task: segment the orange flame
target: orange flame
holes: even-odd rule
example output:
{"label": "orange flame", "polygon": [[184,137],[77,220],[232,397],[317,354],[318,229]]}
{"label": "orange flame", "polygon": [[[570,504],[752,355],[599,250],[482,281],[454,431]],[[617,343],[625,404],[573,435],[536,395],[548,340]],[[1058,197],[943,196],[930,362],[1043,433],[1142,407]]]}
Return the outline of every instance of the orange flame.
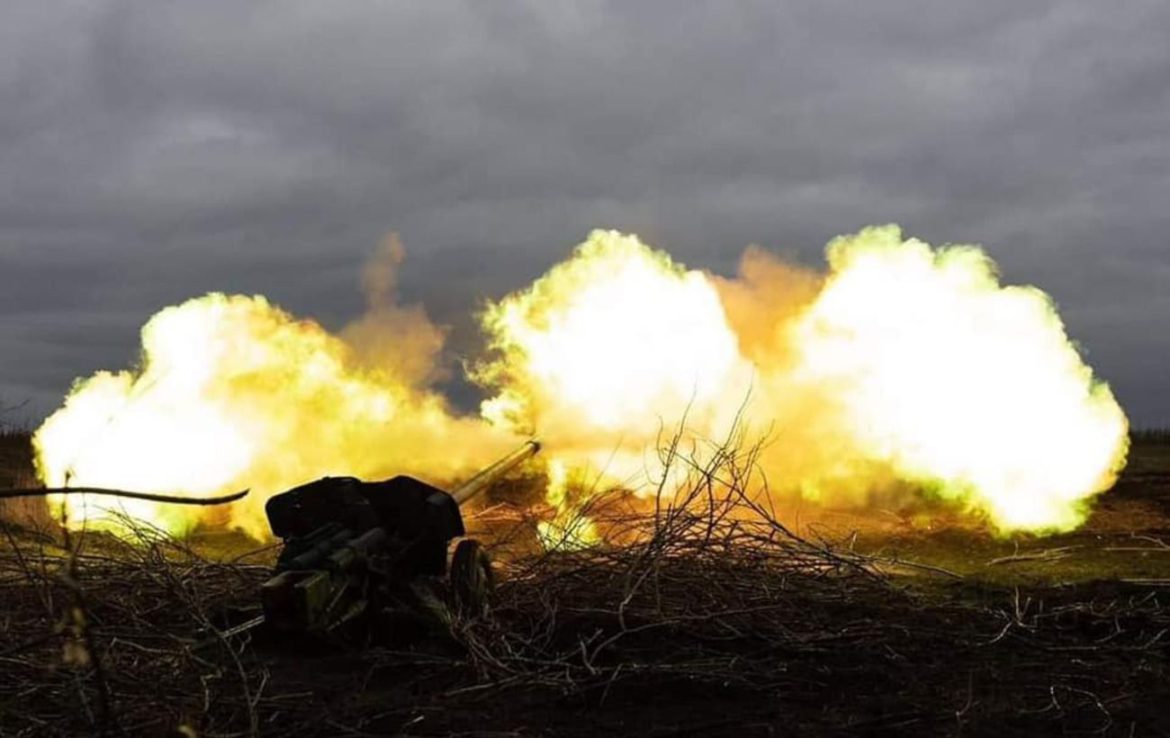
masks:
{"label": "orange flame", "polygon": [[[455,418],[440,395],[412,386],[388,370],[360,365],[350,347],[315,323],[296,320],[262,298],[211,294],[159,312],[143,329],[143,357],[141,370],[99,374],[78,384],[61,409],[46,420],[35,436],[39,474],[48,486],[100,486],[202,496],[251,487],[255,494],[230,508],[230,523],[261,539],[267,536],[263,504],[269,495],[323,475],[389,476],[400,472],[447,478],[502,453],[514,440],[476,420]],[[177,532],[191,528],[206,515],[201,509],[130,500],[91,500],[73,494],[53,501],[74,524],[111,525],[122,514]]]}
{"label": "orange flame", "polygon": [[[580,497],[569,493],[572,480],[586,477],[637,491],[655,489],[665,472],[656,453],[663,432],[684,423],[691,438],[721,438],[738,422],[776,437],[759,458],[773,494],[854,507],[918,497],[941,498],[1004,531],[1065,531],[1083,522],[1092,497],[1112,484],[1126,457],[1127,422],[1107,386],[1095,378],[1068,337],[1050,299],[1034,287],[1001,286],[992,260],[974,246],[933,249],[887,225],[837,239],[828,246],[829,271],[823,275],[790,266],[758,249],[748,249],[735,279],[687,269],[632,236],[597,230],[574,254],[527,288],[488,305],[480,319],[491,351],[472,366],[471,377],[490,392],[478,418],[458,417],[430,386],[444,334],[418,309],[393,304],[394,270],[403,257],[400,245],[390,240],[366,279],[373,297],[369,314],[335,338],[312,321],[299,321],[259,297],[209,295],[160,312],[144,327],[142,367],[82,380],[35,437],[40,475],[48,485],[109,486],[202,496],[251,486],[260,494],[230,509],[229,523],[260,537],[266,533],[261,503],[272,493],[324,474],[453,476],[504,452],[520,434],[539,433],[550,461],[547,500],[559,512],[541,530],[548,545],[588,545],[600,537],[595,525],[574,513]],[[119,501],[115,510],[179,531],[201,520],[188,509]],[[110,514],[79,498],[60,500],[71,520],[100,523]]]}
{"label": "orange flame", "polygon": [[661,427],[686,422],[694,437],[724,438],[747,398],[743,419],[758,428],[775,427],[778,439],[760,458],[774,491],[839,504],[866,504],[880,496],[915,494],[941,497],[988,519],[999,530],[1069,530],[1084,521],[1090,497],[1111,485],[1126,455],[1127,421],[1106,385],[1095,379],[1069,340],[1050,300],[1036,288],[1000,286],[991,260],[974,246],[933,250],[888,225],[836,240],[828,246],[830,273],[822,278],[781,264],[758,250],[748,251],[739,280],[723,280],[681,267],[627,235],[597,231],[572,256],[529,288],[489,307],[483,322],[498,356],[478,369],[477,377],[497,393],[484,404],[484,415],[504,428],[535,427],[571,463],[603,470],[616,483],[646,490],[663,471],[650,453]]}

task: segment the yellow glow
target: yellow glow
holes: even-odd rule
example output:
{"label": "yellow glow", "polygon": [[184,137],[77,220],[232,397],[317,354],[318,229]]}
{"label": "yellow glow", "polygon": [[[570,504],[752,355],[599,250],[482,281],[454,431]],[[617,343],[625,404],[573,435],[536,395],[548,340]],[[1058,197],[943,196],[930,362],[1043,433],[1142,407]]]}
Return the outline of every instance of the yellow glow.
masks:
{"label": "yellow glow", "polygon": [[[261,298],[211,294],[159,312],[142,330],[143,356],[141,370],[98,374],[77,384],[62,408],[46,420],[35,436],[39,474],[48,486],[97,486],[204,497],[251,487],[254,495],[229,507],[230,523],[259,538],[268,536],[263,504],[270,495],[322,475],[387,476],[398,473],[448,476],[490,459],[510,442],[477,421],[454,419],[440,396],[411,386],[389,372],[356,364],[349,346],[311,321],[298,321]],[[144,502],[69,495],[53,501],[74,525],[102,526],[117,512],[179,533],[217,511]]]}
{"label": "yellow glow", "polygon": [[[820,277],[785,265],[757,249],[746,253],[740,278],[731,281],[685,269],[631,237],[601,230],[529,288],[488,307],[483,322],[497,356],[478,368],[477,379],[497,392],[484,406],[484,415],[505,427],[533,430],[546,437],[548,453],[569,466],[590,469],[610,482],[648,492],[663,473],[655,451],[663,431],[687,422],[684,450],[697,439],[724,437],[742,406],[742,420],[759,429],[773,428],[777,440],[759,457],[774,493],[809,496],[827,504],[872,505],[897,503],[908,494],[940,496],[988,520],[999,530],[1063,531],[1083,522],[1091,497],[1111,484],[1125,460],[1127,424],[1107,386],[1095,379],[1069,340],[1049,298],[1033,287],[1000,287],[992,261],[975,246],[934,250],[887,225],[836,240],[828,246],[829,274]],[[568,518],[573,504],[552,484],[548,499]],[[682,477],[675,468],[668,490]]]}
{"label": "yellow glow", "polygon": [[1111,485],[1126,459],[1127,422],[1123,412],[1071,343],[1050,299],[1034,287],[1001,286],[991,259],[974,246],[934,249],[885,225],[832,241],[826,274],[793,267],[757,248],[746,251],[736,278],[723,278],[686,268],[630,235],[600,230],[531,286],[488,305],[480,317],[490,352],[473,365],[471,376],[490,392],[478,419],[456,417],[441,396],[427,387],[445,334],[418,308],[402,309],[393,303],[394,269],[403,257],[400,243],[388,241],[382,263],[368,275],[374,296],[369,314],[337,338],[310,321],[299,321],[259,297],[209,295],[161,311],[144,326],[141,368],[82,380],[34,436],[41,478],[50,486],[107,486],[174,494],[211,495],[252,487],[255,496],[224,511],[70,497],[55,501],[74,524],[106,521],[102,505],[178,532],[202,521],[230,523],[260,537],[267,533],[262,503],[273,493],[329,473],[375,478],[402,473],[447,480],[495,458],[529,433],[540,437],[550,467],[546,500],[556,511],[538,532],[547,545],[583,546],[602,539],[597,523],[580,514],[593,491],[617,486],[648,496],[661,484],[669,496],[687,473],[683,464],[665,471],[657,449],[684,423],[681,454],[703,456],[706,440],[724,438],[737,422],[772,439],[757,458],[773,496],[810,498],[829,506],[899,507],[937,496],[1002,532],[1067,530],[1083,522],[1093,496]]}
{"label": "yellow glow", "polygon": [[541,544],[548,550],[573,550],[590,547],[600,541],[600,535],[594,522],[569,499],[569,471],[565,462],[560,459],[553,459],[548,464],[548,483],[545,500],[556,510],[553,520],[539,521],[537,531]]}
{"label": "yellow glow", "polygon": [[918,240],[903,241],[897,228],[885,226],[836,240],[827,248],[832,274],[814,305],[794,329],[801,359],[797,371],[803,380],[833,388],[846,431],[865,457],[886,463],[902,478],[924,483],[940,495],[988,514],[1000,529],[1069,530],[1084,520],[1090,495],[1110,486],[1124,458],[1127,421],[1106,385],[1095,381],[1066,335],[1050,298],[1033,287],[1000,287],[993,264],[983,252],[970,246],[934,250]]}
{"label": "yellow glow", "polygon": [[[528,288],[489,306],[481,320],[496,355],[476,368],[474,378],[498,392],[483,404],[484,416],[509,429],[533,429],[544,441],[552,479],[545,499],[559,511],[542,536],[556,540],[580,514],[562,488],[565,468],[601,475],[600,486],[620,485],[644,491],[663,471],[655,455],[654,441],[664,427],[669,433],[689,407],[692,421],[704,427],[737,409],[724,403],[729,386],[749,387],[752,367],[739,355],[735,336],[724,315],[717,289],[705,275],[676,265],[665,253],[650,249],[636,238],[611,231],[595,231],[572,255]],[[570,529],[568,537],[579,544],[595,536],[591,530]]]}
{"label": "yellow glow", "polygon": [[702,274],[677,267],[666,254],[649,249],[636,238],[611,231],[597,231],[568,259],[524,291],[489,306],[482,322],[500,356],[494,363],[481,366],[479,376],[487,383],[506,378],[504,389],[484,406],[484,415],[497,420],[539,409],[548,433],[559,434],[564,426],[580,425],[612,434],[655,426],[658,417],[690,402],[701,404],[721,393],[728,378],[740,365],[735,338],[723,315],[716,289]]}

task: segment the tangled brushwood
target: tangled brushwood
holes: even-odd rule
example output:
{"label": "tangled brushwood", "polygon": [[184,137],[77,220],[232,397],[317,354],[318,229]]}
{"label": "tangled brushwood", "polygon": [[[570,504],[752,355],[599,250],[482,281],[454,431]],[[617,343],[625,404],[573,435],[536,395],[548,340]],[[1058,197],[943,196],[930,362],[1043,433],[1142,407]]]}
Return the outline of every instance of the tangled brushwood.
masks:
{"label": "tangled brushwood", "polygon": [[660,495],[651,514],[629,515],[600,495],[581,508],[604,533],[602,544],[574,550],[570,545],[541,552],[520,542],[535,539],[534,523],[525,519],[498,533],[498,587],[490,610],[444,613],[437,628],[406,644],[376,633],[365,642],[290,643],[258,631],[231,632],[224,625],[233,608],[254,604],[258,585],[270,573],[271,549],[229,561],[211,561],[193,546],[140,526],[130,542],[92,533],[50,534],[7,528],[0,563],[0,733],[7,735],[537,735],[760,735],[837,733],[1033,735],[1039,731],[1130,732],[1131,728],[1170,730],[1162,703],[1168,687],[1164,634],[1170,626],[1170,610],[1153,588],[1117,583],[1004,590],[969,583],[944,571],[861,555],[847,545],[795,535],[750,490],[756,449],[728,443],[701,454],[680,454],[677,438],[665,450],[665,468],[684,464],[690,472],[680,494]]}

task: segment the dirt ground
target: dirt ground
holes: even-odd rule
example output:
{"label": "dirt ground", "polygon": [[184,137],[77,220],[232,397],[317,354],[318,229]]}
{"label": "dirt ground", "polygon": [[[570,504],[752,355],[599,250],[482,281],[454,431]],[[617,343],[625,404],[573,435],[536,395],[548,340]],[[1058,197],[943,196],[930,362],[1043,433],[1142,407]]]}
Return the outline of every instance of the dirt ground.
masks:
{"label": "dirt ground", "polygon": [[[96,536],[80,548],[52,531],[30,532],[44,516],[28,503],[4,508],[9,520],[0,560],[0,735],[466,735],[470,736],[1077,735],[1170,735],[1167,634],[1170,629],[1170,445],[1164,439],[1135,444],[1124,478],[1099,501],[1086,527],[1062,536],[996,538],[984,530],[890,514],[876,520],[840,512],[821,515],[796,538],[728,526],[702,540],[684,532],[660,546],[520,559],[503,567],[496,604],[489,617],[453,618],[445,631],[402,642],[316,644],[258,631],[221,637],[226,617],[252,603],[271,562],[271,549],[244,555],[243,539],[208,534],[189,543],[153,540],[131,545]],[[28,479],[26,440],[0,438],[0,487]]]}

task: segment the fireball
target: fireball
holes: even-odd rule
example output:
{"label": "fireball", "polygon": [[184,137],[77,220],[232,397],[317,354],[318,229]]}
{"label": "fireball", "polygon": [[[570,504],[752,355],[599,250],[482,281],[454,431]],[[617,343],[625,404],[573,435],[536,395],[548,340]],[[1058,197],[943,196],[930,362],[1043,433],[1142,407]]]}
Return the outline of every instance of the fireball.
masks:
{"label": "fireball", "polygon": [[[932,247],[883,225],[832,241],[823,274],[792,266],[755,247],[745,253],[738,276],[727,278],[688,268],[631,235],[597,230],[566,259],[528,287],[488,304],[479,316],[488,352],[470,365],[470,377],[488,392],[478,417],[460,416],[430,385],[445,334],[418,309],[393,305],[394,271],[404,253],[396,240],[387,241],[382,267],[366,275],[373,286],[370,312],[338,337],[257,297],[208,295],[162,311],[143,327],[141,366],[82,380],[34,436],[40,477],[48,485],[100,486],[200,496],[253,488],[254,496],[232,506],[222,521],[260,537],[266,534],[262,505],[269,495],[324,474],[382,477],[399,472],[449,480],[535,433],[543,441],[550,477],[545,499],[555,512],[538,533],[548,546],[584,546],[604,537],[583,511],[593,495],[614,487],[646,496],[684,484],[685,464],[668,465],[658,450],[678,431],[683,455],[698,462],[723,440],[751,431],[771,438],[756,461],[772,495],[782,500],[811,499],[822,505],[867,509],[937,500],[1001,533],[1066,531],[1084,522],[1094,496],[1112,485],[1126,458],[1128,421],[1109,389],[1086,365],[1048,296],[1035,287],[1002,284],[993,261],[977,246]],[[95,502],[72,496],[54,502],[72,524],[101,524],[120,514],[179,532],[206,520],[205,513],[139,501]]]}

